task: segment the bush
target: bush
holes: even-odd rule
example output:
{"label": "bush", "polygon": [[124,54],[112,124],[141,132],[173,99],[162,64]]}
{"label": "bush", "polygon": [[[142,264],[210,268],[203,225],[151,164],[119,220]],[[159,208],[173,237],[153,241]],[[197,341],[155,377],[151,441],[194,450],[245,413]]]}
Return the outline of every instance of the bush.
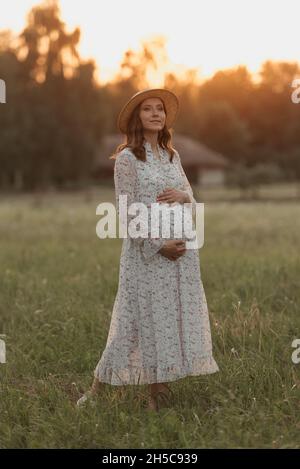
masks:
{"label": "bush", "polygon": [[282,169],[280,169],[278,165],[274,164],[260,163],[252,167],[248,167],[243,164],[239,164],[232,168],[231,171],[226,174],[226,186],[237,186],[242,189],[246,189],[252,187],[258,186],[262,184],[268,184],[277,182],[285,180],[285,175]]}

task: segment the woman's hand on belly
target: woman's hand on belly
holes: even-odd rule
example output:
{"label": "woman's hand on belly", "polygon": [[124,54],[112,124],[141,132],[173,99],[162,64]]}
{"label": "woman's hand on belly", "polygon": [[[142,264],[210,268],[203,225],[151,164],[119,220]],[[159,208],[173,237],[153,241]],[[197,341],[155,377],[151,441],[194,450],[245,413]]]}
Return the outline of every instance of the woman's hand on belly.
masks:
{"label": "woman's hand on belly", "polygon": [[188,203],[190,202],[188,194],[184,191],[178,190],[179,189],[166,188],[162,193],[158,195],[156,201],[158,202],[162,202],[171,203],[178,202],[182,204],[184,203]]}
{"label": "woman's hand on belly", "polygon": [[186,241],[184,240],[177,239],[175,240],[168,240],[166,241],[158,252],[162,255],[170,260],[176,260],[183,255],[186,251],[186,246],[185,248]]}

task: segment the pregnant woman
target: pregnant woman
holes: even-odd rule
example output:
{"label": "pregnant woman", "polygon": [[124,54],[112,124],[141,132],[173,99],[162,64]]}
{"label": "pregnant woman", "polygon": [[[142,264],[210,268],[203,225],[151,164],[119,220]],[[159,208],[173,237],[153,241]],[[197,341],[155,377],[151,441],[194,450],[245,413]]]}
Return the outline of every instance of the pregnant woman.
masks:
{"label": "pregnant woman", "polygon": [[[94,380],[91,388],[76,403],[81,405],[101,391],[103,383],[114,385],[149,385],[148,408],[157,411],[162,403],[170,402],[172,392],[167,383],[191,375],[210,374],[220,370],[213,357],[210,325],[207,304],[200,273],[198,249],[186,249],[186,235],[176,238],[172,229],[168,238],[159,232],[159,236],[151,237],[150,227],[148,223],[148,237],[133,237],[127,229],[127,238],[123,239],[120,264],[118,289],[114,303],[106,346],[94,371]],[[136,93],[123,107],[118,118],[118,126],[121,132],[126,135],[126,142],[118,146],[115,155],[114,176],[117,210],[120,215],[119,204],[120,196],[127,196],[127,210],[133,202],[142,202],[150,210],[151,204],[191,204],[193,214],[196,202],[192,189],[183,169],[178,151],[172,147],[170,129],[177,115],[179,105],[177,95],[166,89],[148,89]],[[133,217],[132,211],[126,213],[128,226],[131,219],[137,217],[139,209]],[[175,228],[173,221],[169,227]]]}

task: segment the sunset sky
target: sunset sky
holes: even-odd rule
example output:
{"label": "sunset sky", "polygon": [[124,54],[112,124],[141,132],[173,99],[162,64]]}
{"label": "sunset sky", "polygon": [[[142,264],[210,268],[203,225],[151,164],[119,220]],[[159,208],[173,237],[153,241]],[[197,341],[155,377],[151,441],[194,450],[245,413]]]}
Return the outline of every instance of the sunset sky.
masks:
{"label": "sunset sky", "polygon": [[[157,35],[164,36],[166,40],[166,48],[170,63],[167,70],[180,72],[182,67],[197,68],[199,77],[207,78],[219,69],[234,67],[240,64],[245,64],[251,72],[256,73],[261,63],[268,59],[277,60],[300,61],[299,35],[300,27],[300,0],[186,0],[182,1],[170,0],[102,0],[60,0],[62,18],[70,30],[76,26],[80,27],[82,32],[79,50],[83,58],[94,58],[99,68],[98,76],[101,82],[109,80],[116,72],[125,50],[131,48],[137,52],[140,48],[140,41],[150,39]],[[30,0],[7,0],[0,16],[0,29],[11,29],[17,33],[21,31],[25,24],[26,14],[32,6],[42,2]],[[154,80],[153,85],[161,85]]]}

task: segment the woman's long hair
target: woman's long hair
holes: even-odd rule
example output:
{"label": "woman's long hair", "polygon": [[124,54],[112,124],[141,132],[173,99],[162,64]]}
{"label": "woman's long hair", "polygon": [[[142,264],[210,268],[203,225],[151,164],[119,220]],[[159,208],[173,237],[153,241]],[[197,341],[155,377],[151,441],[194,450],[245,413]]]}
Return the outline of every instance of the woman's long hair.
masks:
{"label": "woman's long hair", "polygon": [[[146,163],[146,154],[145,149],[143,145],[144,141],[143,128],[139,113],[142,102],[132,111],[127,127],[126,132],[125,142],[118,145],[114,153],[108,159],[116,159],[119,152],[121,152],[125,147],[130,148],[136,157],[138,159]],[[167,150],[170,156],[170,160],[172,163],[174,152],[171,142],[172,135],[165,125],[163,129],[158,132],[158,143],[162,148]],[[166,114],[165,106],[162,100],[163,106]]]}

